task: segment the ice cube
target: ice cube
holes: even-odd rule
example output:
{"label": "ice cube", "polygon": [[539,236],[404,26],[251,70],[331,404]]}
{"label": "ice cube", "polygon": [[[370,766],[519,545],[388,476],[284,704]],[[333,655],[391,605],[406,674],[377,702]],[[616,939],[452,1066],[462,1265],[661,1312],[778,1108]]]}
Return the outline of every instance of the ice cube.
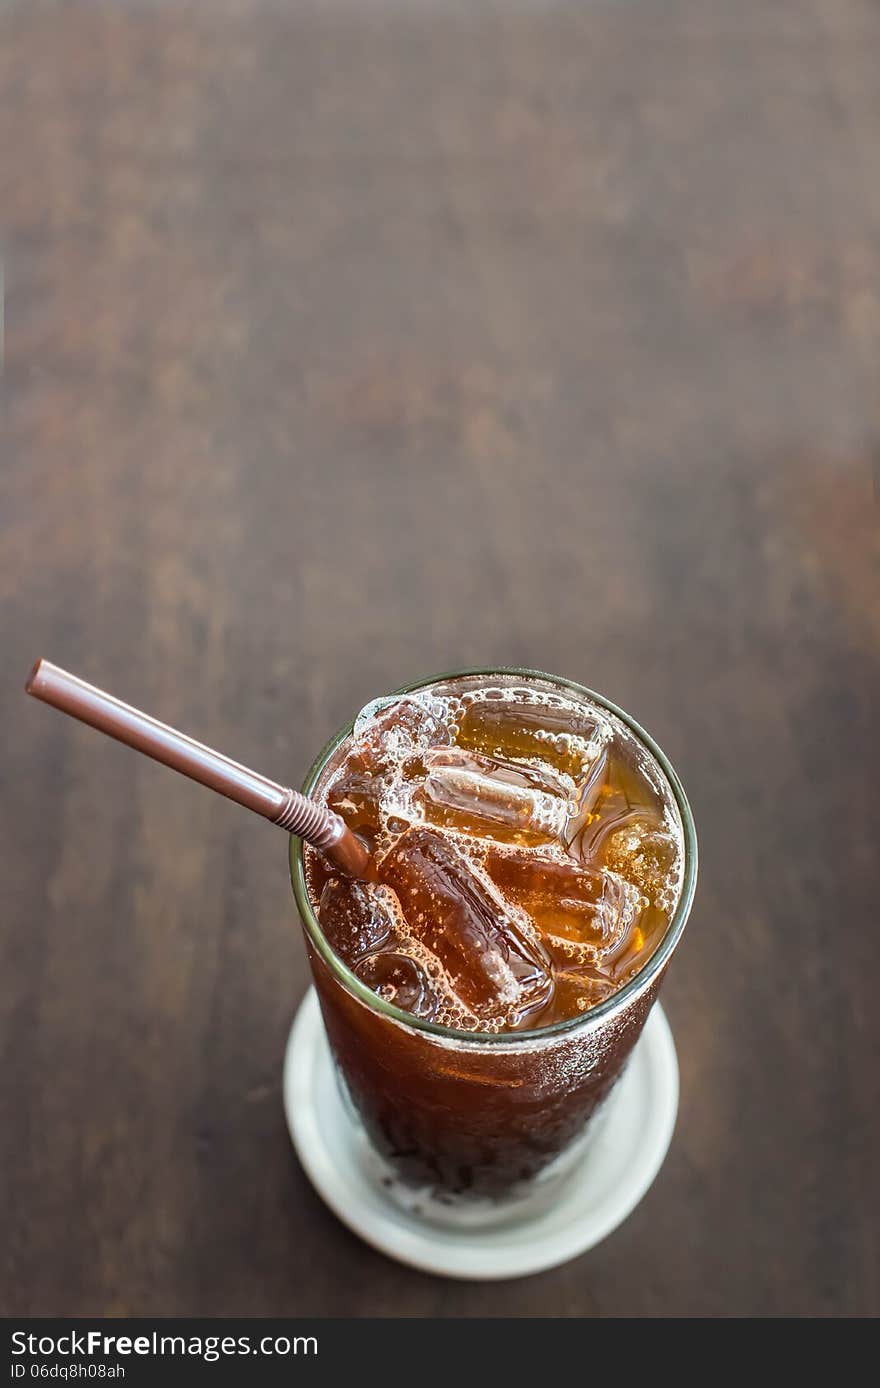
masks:
{"label": "ice cube", "polygon": [[417,1017],[429,1020],[436,1014],[439,1004],[439,998],[425,970],[419,962],[408,955],[394,951],[372,953],[359,962],[355,970],[358,977],[379,996]]}
{"label": "ice cube", "polygon": [[581,790],[580,808],[571,822],[567,844],[573,856],[587,860],[597,858],[602,862],[602,846],[612,832],[638,818],[638,813],[615,777],[615,769],[603,752],[597,760],[594,776],[591,772]]}
{"label": "ice cube", "polygon": [[578,815],[585,817],[593,813],[607,780],[609,759],[606,749],[601,749],[586,770],[583,778],[576,788]]}
{"label": "ice cube", "polygon": [[395,889],[411,932],[438,959],[462,1005],[482,1020],[503,1019],[512,1026],[548,1001],[553,988],[548,959],[538,935],[525,913],[508,903],[491,881],[477,868],[450,835],[426,826],[412,826],[383,858],[378,866],[382,879]]}
{"label": "ice cube", "polygon": [[569,964],[564,967],[554,967],[555,995],[555,1006],[562,1016],[571,1017],[596,1005],[612,994],[615,988],[614,980],[596,966],[588,964]]}
{"label": "ice cube", "polygon": [[613,743],[602,752],[595,767],[580,790],[581,807],[585,809],[589,800],[589,813],[585,815],[581,811],[573,822],[572,851],[581,858],[605,861],[606,844],[617,831],[633,824],[643,824],[649,827],[664,827],[664,795],[661,789],[651,783],[627,751]]}
{"label": "ice cube", "polygon": [[393,768],[383,773],[355,770],[343,773],[330,787],[327,797],[328,803],[367,844],[371,851],[375,848],[380,835],[386,832],[393,835],[401,832],[415,819],[421,819],[421,813],[414,808],[415,782],[394,773]]}
{"label": "ice cube", "polygon": [[602,846],[601,857],[608,867],[639,887],[655,907],[668,911],[673,908],[680,856],[678,843],[671,833],[646,818],[632,815],[625,824],[607,835]]}
{"label": "ice cube", "polygon": [[572,777],[539,760],[517,761],[505,760],[484,755],[458,747],[433,747],[424,754],[424,763],[428,774],[436,767],[451,767],[485,774],[498,781],[518,787],[528,788],[558,797],[567,801],[574,800],[579,792]]}
{"label": "ice cube", "polygon": [[534,699],[516,699],[509,694],[499,691],[467,703],[459,719],[458,743],[463,746],[482,752],[506,757],[539,755],[568,771],[577,772],[593,759],[604,734],[599,719],[563,701],[546,702]]}
{"label": "ice cube", "polygon": [[376,832],[380,828],[383,792],[386,788],[382,777],[367,771],[352,770],[344,772],[330,787],[327,796],[328,805],[343,817],[349,827],[356,831],[366,829]]}
{"label": "ice cube", "polygon": [[638,915],[643,904],[639,891],[627,881],[605,869],[580,864],[568,858],[545,851],[496,844],[488,847],[484,860],[487,873],[506,896],[522,906],[548,937],[584,944],[604,952],[624,935]]}
{"label": "ice cube", "polygon": [[[565,846],[569,848],[583,837],[585,832],[598,818],[596,807],[602,795],[606,783],[608,770],[608,755],[606,749],[601,749],[586,769],[583,778],[576,787],[573,811],[565,827],[562,837]],[[575,851],[574,856],[584,856]]]}
{"label": "ice cube", "polygon": [[386,886],[345,879],[330,878],[323,888],[318,910],[318,916],[324,934],[331,946],[347,965],[353,966],[361,957],[378,949],[394,934],[401,922],[400,906],[392,890]]}
{"label": "ice cube", "polygon": [[458,828],[479,830],[488,825],[500,825],[512,831],[551,838],[562,837],[567,824],[574,791],[574,781],[545,766],[531,766],[503,761],[453,748],[429,750],[425,755],[426,775],[423,794],[429,803],[453,814],[443,819]]}
{"label": "ice cube", "polygon": [[353,740],[368,769],[375,771],[394,766],[400,767],[429,746],[449,744],[453,738],[450,731],[434,708],[414,697],[403,696],[389,700],[376,700],[361,711],[355,723]]}

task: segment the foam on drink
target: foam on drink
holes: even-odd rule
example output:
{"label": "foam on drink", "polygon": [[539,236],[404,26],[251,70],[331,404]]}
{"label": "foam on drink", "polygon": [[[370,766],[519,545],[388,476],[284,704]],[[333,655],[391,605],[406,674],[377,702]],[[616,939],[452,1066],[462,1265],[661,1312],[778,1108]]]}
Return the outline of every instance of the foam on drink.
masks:
{"label": "foam on drink", "polygon": [[441,1024],[473,1031],[528,1031],[576,1016],[600,1002],[638,972],[662,938],[679,897],[683,860],[682,830],[674,799],[657,763],[621,720],[593,704],[538,680],[464,677],[366,706],[316,789],[375,853],[377,883],[362,884],[341,877],[312,849],[305,854],[309,892],[330,945],[367,986],[405,1011]]}

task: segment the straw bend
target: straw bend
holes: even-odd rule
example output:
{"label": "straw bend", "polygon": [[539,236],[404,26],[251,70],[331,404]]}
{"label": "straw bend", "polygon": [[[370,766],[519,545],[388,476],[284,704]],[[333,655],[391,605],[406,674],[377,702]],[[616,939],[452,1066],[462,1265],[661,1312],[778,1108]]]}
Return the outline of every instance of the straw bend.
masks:
{"label": "straw bend", "polygon": [[307,840],[317,848],[328,849],[340,838],[346,827],[340,816],[291,788],[285,791],[286,797],[281,809],[273,821],[278,826]]}

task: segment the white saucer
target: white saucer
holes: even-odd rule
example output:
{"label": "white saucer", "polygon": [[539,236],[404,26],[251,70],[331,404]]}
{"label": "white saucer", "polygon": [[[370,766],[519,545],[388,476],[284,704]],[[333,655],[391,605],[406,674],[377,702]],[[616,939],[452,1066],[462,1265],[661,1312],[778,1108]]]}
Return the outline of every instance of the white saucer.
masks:
{"label": "white saucer", "polygon": [[476,1280],[506,1279],[534,1273],[556,1266],[592,1248],[624,1221],[646,1193],[664,1161],[674,1128],[678,1102],[678,1067],[672,1033],[659,1005],[654,1006],[624,1074],[597,1119],[581,1158],[554,1191],[552,1202],[540,1197],[511,1206],[507,1218],[490,1226],[445,1226],[403,1207],[391,1195],[378,1158],[342,1092],[336,1076],[314,989],[309,990],[294,1019],[286,1050],[283,1081],[285,1114],[295,1149],[315,1189],[343,1223],[371,1245],[394,1259],[437,1275]]}

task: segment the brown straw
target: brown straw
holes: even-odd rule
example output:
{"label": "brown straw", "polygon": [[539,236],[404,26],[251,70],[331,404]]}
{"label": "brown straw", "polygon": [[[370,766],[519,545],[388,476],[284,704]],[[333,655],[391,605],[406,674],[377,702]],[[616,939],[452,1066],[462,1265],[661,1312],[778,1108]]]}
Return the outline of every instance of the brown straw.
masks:
{"label": "brown straw", "polygon": [[200,783],[270,820],[281,828],[306,840],[349,876],[366,877],[370,855],[341,818],[330,809],[243,766],[43,659],[37,661],[25,686],[28,693]]}

